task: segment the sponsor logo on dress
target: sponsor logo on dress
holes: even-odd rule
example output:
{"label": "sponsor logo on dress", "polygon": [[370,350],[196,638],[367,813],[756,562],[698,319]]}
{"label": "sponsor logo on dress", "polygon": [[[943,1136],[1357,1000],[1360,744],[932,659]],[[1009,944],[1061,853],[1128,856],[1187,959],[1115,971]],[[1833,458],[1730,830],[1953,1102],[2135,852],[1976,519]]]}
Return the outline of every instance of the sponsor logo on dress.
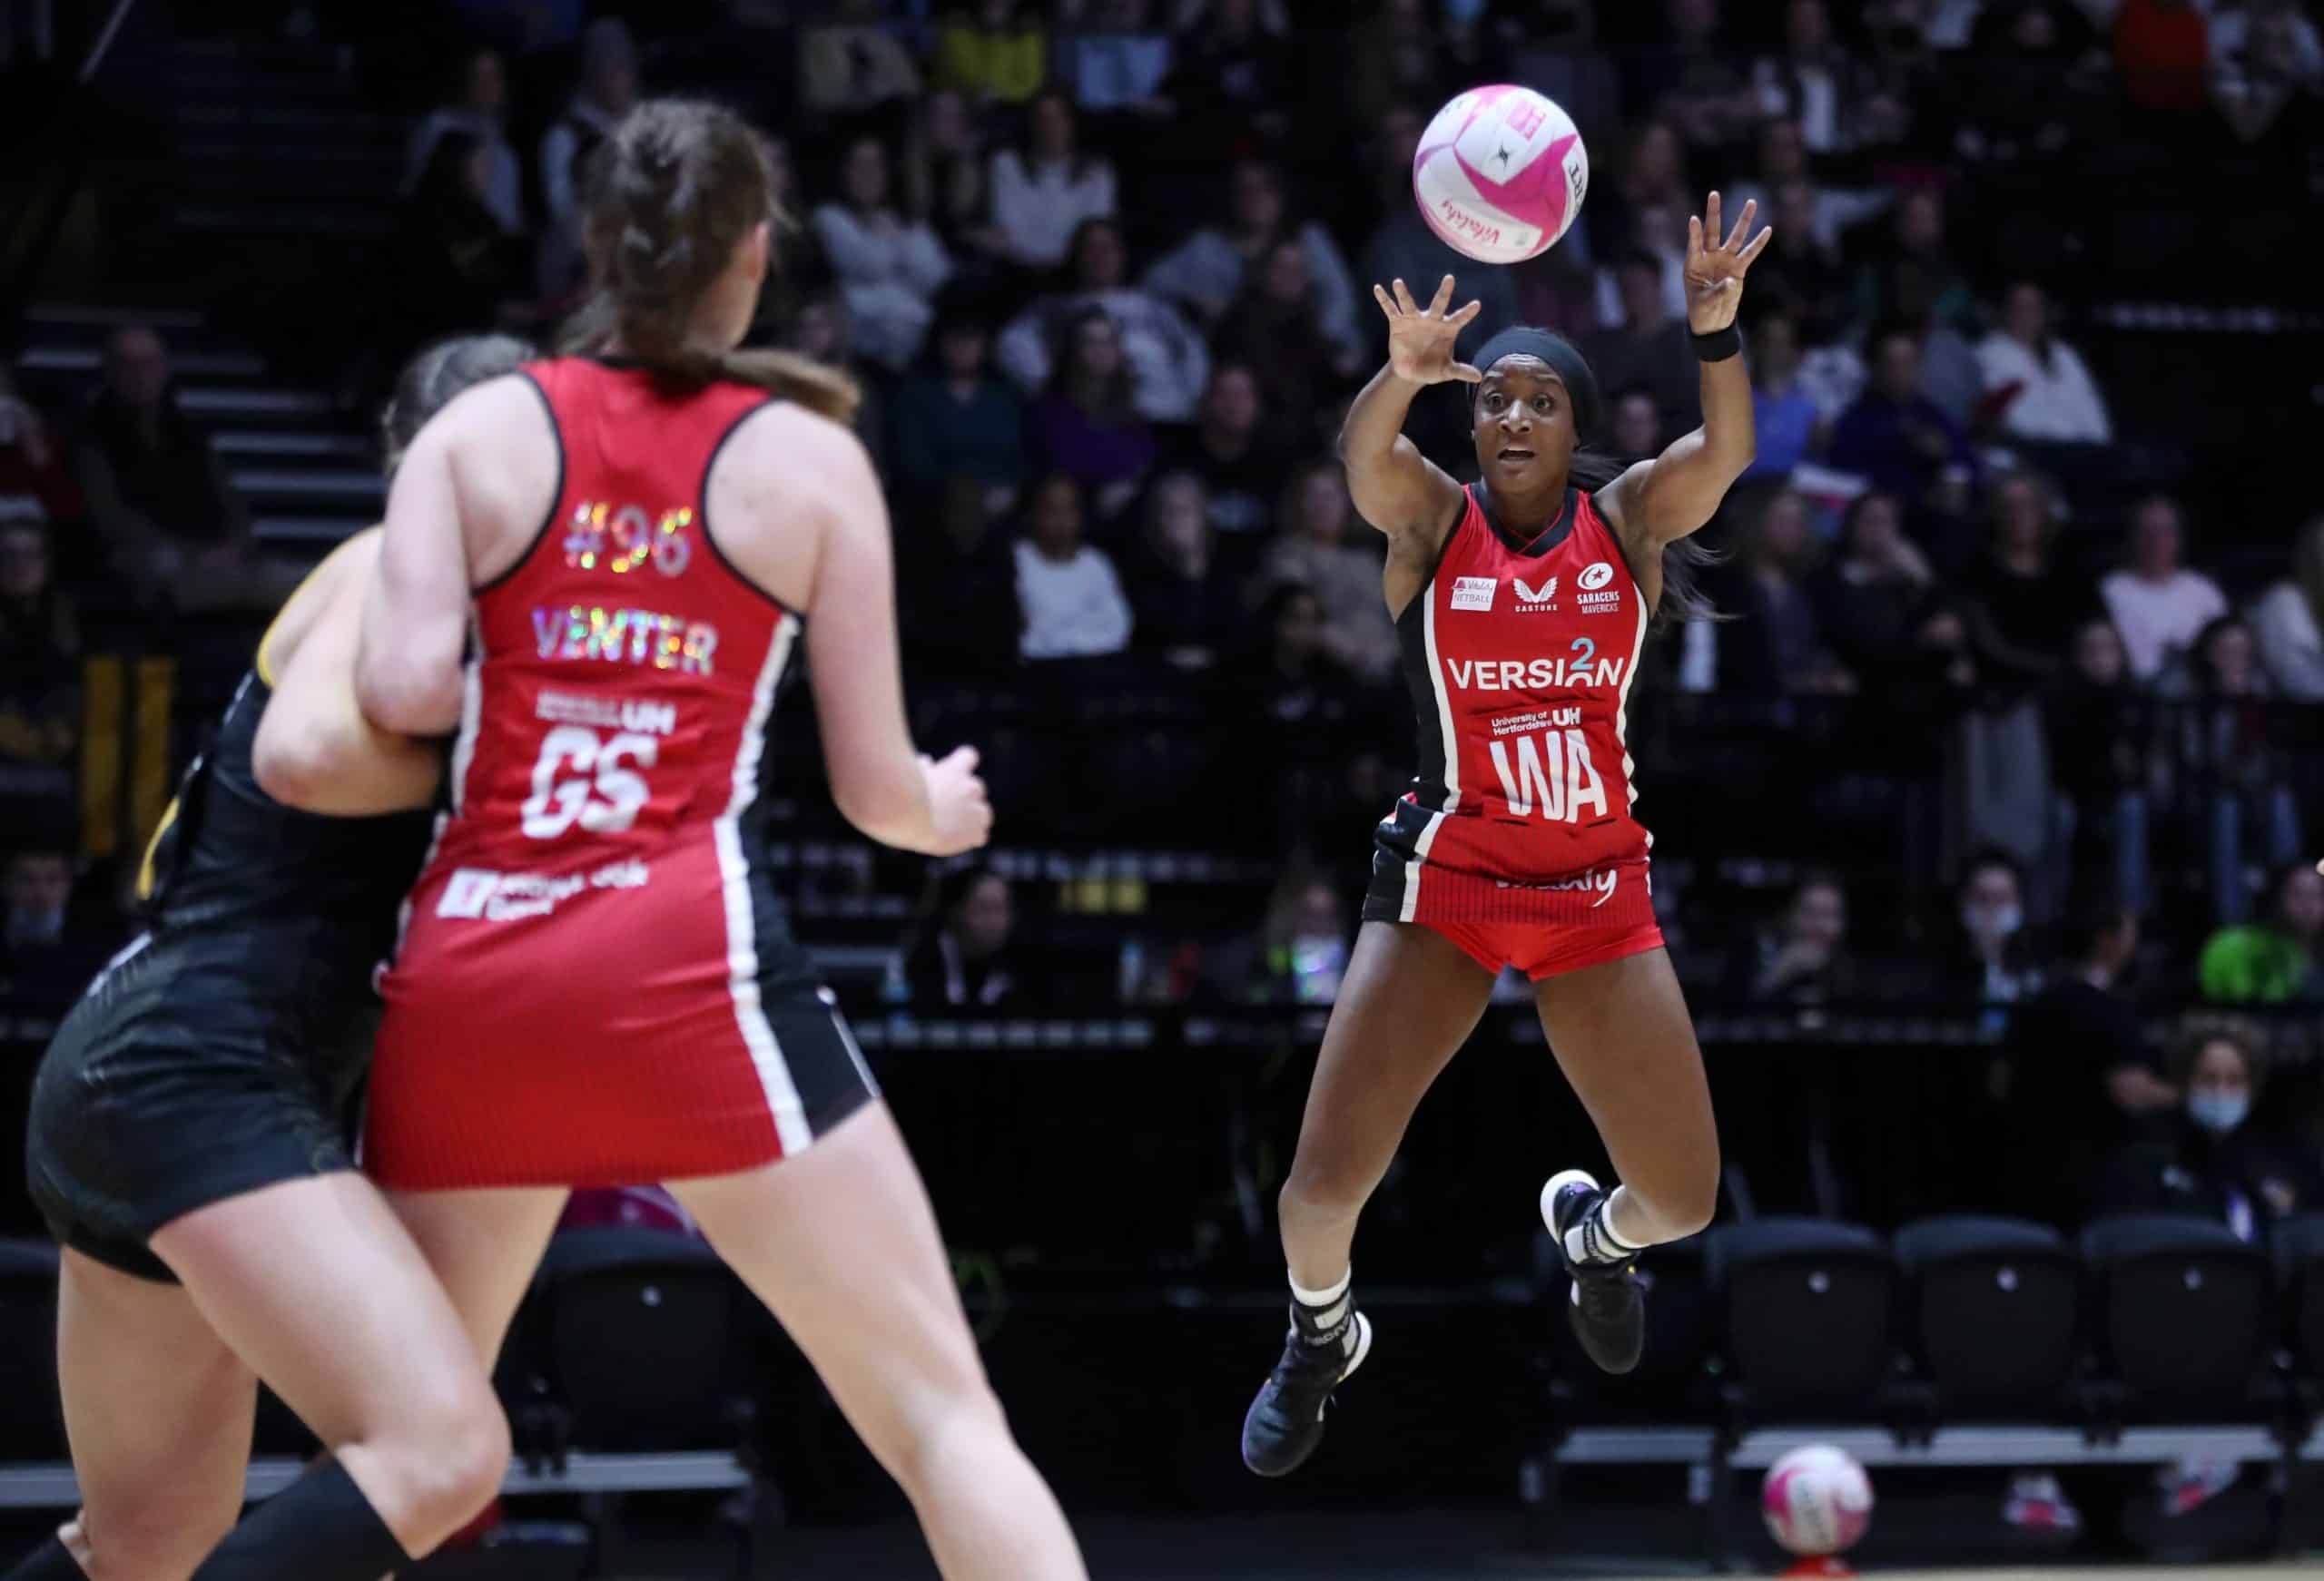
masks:
{"label": "sponsor logo on dress", "polygon": [[1537,589],[1521,578],[1512,578],[1520,601],[1521,611],[1543,610],[1554,610],[1559,580],[1556,576],[1551,576],[1543,585]]}
{"label": "sponsor logo on dress", "polygon": [[1594,892],[1598,898],[1588,908],[1594,910],[1604,905],[1614,895],[1619,880],[1619,869],[1590,869],[1568,879],[1541,882],[1521,882],[1496,880],[1497,887],[1539,892]]}
{"label": "sponsor logo on dress", "polygon": [[1452,610],[1486,612],[1492,609],[1498,583],[1494,577],[1462,576],[1455,579],[1450,604]]}
{"label": "sponsor logo on dress", "polygon": [[628,858],[602,867],[588,874],[551,877],[534,874],[509,874],[468,868],[454,869],[436,909],[436,915],[445,918],[513,921],[550,915],[561,902],[588,889],[636,889],[650,882],[651,868],[643,861]]}
{"label": "sponsor logo on dress", "polygon": [[1593,591],[1606,587],[1612,578],[1612,567],[1609,562],[1600,561],[1592,563],[1582,571],[1577,578],[1578,584],[1583,591]]}

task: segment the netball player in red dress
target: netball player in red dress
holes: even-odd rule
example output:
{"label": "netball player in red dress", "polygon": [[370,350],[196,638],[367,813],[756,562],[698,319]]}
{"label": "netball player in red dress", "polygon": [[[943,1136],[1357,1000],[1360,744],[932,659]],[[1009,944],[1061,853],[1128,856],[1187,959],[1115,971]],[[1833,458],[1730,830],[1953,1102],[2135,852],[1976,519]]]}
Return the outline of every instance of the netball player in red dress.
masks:
{"label": "netball player in red dress", "polygon": [[[1640,1250],[1696,1232],[1713,1216],[1719,1165],[1715,1125],[1692,1023],[1654,919],[1648,879],[1649,835],[1634,819],[1624,713],[1640,645],[1659,601],[1680,591],[1665,574],[1664,548],[1700,528],[1754,457],[1753,402],[1734,324],[1744,274],[1770,232],[1748,240],[1752,206],[1722,242],[1718,193],[1691,224],[1686,272],[1704,417],[1701,427],[1591,490],[1576,446],[1597,415],[1595,380],[1570,344],[1541,330],[1509,329],[1486,343],[1474,368],[1455,361],[1454,340],[1480,306],[1451,311],[1452,278],[1423,309],[1400,281],[1374,292],[1390,323],[1390,360],[1354,403],[1339,442],[1357,509],[1389,537],[1384,589],[1402,636],[1422,742],[1415,787],[1380,825],[1363,928],[1327,1028],[1279,1214],[1295,1301],[1285,1350],[1245,1419],[1243,1456],[1260,1475],[1287,1474],[1315,1449],[1329,1394],[1368,1355],[1373,1331],[1351,1295],[1350,1252],[1358,1214],[1387,1168],[1423,1093],[1477,1025],[1504,965],[1528,973],[1551,1048],[1598,1129],[1621,1180],[1610,1193],[1580,1170],[1551,1178],[1541,1207],[1574,1276],[1573,1325],[1594,1361],[1616,1373],[1635,1366],[1643,1340],[1642,1291],[1631,1273]],[[1475,386],[1472,418],[1481,483],[1463,489],[1399,432],[1419,388],[1455,379]]]}
{"label": "netball player in red dress", "polygon": [[716,106],[660,100],[634,111],[598,153],[585,229],[595,297],[565,356],[470,392],[422,433],[398,479],[356,673],[364,711],[384,728],[453,734],[447,816],[409,905],[369,1089],[363,1164],[396,1203],[487,1357],[497,1352],[570,1188],[663,1181],[802,1347],[867,1444],[911,1498],[944,1576],[1032,1581],[1084,1575],[1056,1500],[1015,1445],[985,1378],[921,1183],[848,1032],[781,919],[758,800],[774,692],[804,651],[834,800],[863,833],[897,848],[949,855],[983,843],[991,814],[967,750],[934,763],[913,751],[901,703],[887,513],[863,449],[842,423],[854,394],[837,376],[781,355],[734,352],[753,319],[778,220],[765,152],[751,129]]}

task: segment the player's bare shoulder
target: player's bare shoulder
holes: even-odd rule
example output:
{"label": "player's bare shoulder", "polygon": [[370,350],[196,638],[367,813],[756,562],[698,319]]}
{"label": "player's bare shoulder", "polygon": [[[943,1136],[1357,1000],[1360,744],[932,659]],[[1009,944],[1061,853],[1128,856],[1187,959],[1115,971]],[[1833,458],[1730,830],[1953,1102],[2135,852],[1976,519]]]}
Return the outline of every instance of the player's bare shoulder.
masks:
{"label": "player's bare shoulder", "polygon": [[852,429],[791,401],[773,400],[743,417],[722,445],[710,468],[704,496],[710,528],[721,550],[759,584],[794,610],[807,607],[825,545],[834,539],[876,535],[885,545],[886,518],[883,493],[866,449]]}

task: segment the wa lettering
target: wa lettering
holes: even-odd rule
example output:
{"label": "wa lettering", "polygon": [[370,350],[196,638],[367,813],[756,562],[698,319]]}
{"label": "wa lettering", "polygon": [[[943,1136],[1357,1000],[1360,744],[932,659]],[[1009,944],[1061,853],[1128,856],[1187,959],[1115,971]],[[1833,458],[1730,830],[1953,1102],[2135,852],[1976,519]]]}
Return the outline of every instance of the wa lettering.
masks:
{"label": "wa lettering", "polygon": [[1545,820],[1570,823],[1607,815],[1608,800],[1603,782],[1592,761],[1584,731],[1570,728],[1490,742],[1489,750],[1511,811],[1521,818],[1538,814]]}

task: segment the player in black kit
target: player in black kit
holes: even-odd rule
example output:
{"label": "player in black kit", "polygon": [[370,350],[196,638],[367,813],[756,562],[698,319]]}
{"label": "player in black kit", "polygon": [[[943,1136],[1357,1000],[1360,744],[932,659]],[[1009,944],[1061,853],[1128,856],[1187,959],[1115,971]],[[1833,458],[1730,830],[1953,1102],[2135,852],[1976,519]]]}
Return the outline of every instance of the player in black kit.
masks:
{"label": "player in black kit", "polygon": [[[357,710],[351,678],[362,598],[379,552],[376,527],[335,550],[271,625],[209,748],[187,771],[139,877],[150,928],[107,966],[60,1027],[36,1075],[26,1152],[29,1189],[63,1246],[58,1354],[64,1410],[83,1503],[77,1517],[8,1574],[8,1581],[183,1580],[376,1581],[460,1529],[497,1492],[507,1456],[507,1428],[468,1334],[413,1243],[350,1159],[350,1104],[367,1067],[379,1012],[370,977],[393,948],[398,908],[425,854],[441,758],[438,746],[375,732]],[[513,371],[531,349],[502,336],[446,342],[407,368],[388,417],[390,465],[429,415],[469,385]],[[332,1454],[238,1527],[259,1378],[299,1413]]]}

